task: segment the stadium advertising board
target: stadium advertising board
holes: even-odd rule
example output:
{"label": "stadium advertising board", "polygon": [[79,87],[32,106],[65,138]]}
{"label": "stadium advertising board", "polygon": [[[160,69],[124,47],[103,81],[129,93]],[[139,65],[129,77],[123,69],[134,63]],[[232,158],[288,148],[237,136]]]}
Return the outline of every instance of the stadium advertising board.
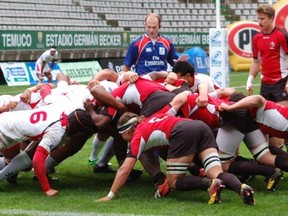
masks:
{"label": "stadium advertising board", "polygon": [[209,30],[210,40],[209,44],[210,70],[210,76],[215,80],[218,85],[222,87],[226,87],[229,86],[229,69],[228,50],[227,37],[227,33],[226,29],[216,28],[212,28],[210,29]]}
{"label": "stadium advertising board", "polygon": [[69,75],[71,79],[72,79],[79,82],[86,82],[90,81],[92,77],[102,69],[98,61],[89,61],[85,62],[79,62],[63,63],[59,63],[59,65],[61,69],[62,72]]}
{"label": "stadium advertising board", "polygon": [[[34,85],[38,83],[38,79],[36,75],[35,68],[35,63],[33,62],[12,62],[10,63],[0,63],[0,66],[3,73],[3,75],[8,86],[17,86],[30,85]],[[53,67],[52,74],[52,78],[53,82],[56,82],[56,76],[60,71],[59,66],[56,62]],[[44,77],[44,82],[47,82],[47,77]]]}
{"label": "stadium advertising board", "polygon": [[[128,44],[132,43],[132,40],[139,36],[139,33],[117,32],[89,32],[85,31],[81,32],[57,31],[9,31],[0,31],[0,50],[25,50],[46,49],[56,45],[59,49],[84,48],[127,48]],[[172,40],[176,47],[208,46],[209,39],[208,34],[204,33],[162,33],[167,37]]]}
{"label": "stadium advertising board", "polygon": [[[259,32],[261,30],[258,23],[253,21],[239,21],[233,23],[227,27],[228,31],[228,43],[230,51],[236,55],[241,57],[248,58],[252,58],[252,40],[255,34]],[[276,26],[284,30],[288,33],[288,1],[286,0],[281,0],[283,1],[278,1],[274,6],[275,12],[276,12],[274,21]]]}
{"label": "stadium advertising board", "polygon": [[252,40],[255,34],[257,34],[260,30],[260,28],[257,22],[249,21],[237,21],[239,22],[235,22],[229,26],[228,27],[228,44],[231,52],[232,52],[236,55],[243,57],[250,58],[252,58]]}
{"label": "stadium advertising board", "polygon": [[99,62],[102,67],[102,68],[106,68],[118,73],[119,72],[121,71],[121,68],[123,64],[124,58],[104,58],[106,59],[102,58],[104,59],[99,59]]}
{"label": "stadium advertising board", "polygon": [[[35,70],[35,62],[12,62],[10,63],[0,63],[1,70],[4,78],[8,86],[17,86],[34,85],[38,83],[38,79]],[[73,80],[80,82],[86,82],[90,81],[92,77],[102,69],[98,61],[89,61],[85,62],[63,63],[55,63],[53,67],[52,73],[52,77],[53,83],[56,83],[56,75],[61,72],[68,74]],[[46,76],[44,78],[44,84],[48,81]]]}
{"label": "stadium advertising board", "polygon": [[278,1],[274,6],[276,12],[275,19],[275,25],[280,28],[285,30],[288,34],[288,1],[286,0],[281,0],[283,1]]}

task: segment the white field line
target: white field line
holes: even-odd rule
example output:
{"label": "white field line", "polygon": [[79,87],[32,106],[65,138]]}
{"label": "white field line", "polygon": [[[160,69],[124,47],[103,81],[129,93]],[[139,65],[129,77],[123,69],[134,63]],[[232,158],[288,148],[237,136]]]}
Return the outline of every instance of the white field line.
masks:
{"label": "white field line", "polygon": [[[236,88],[234,89],[241,88],[246,88],[246,85],[241,85],[243,86],[230,87],[232,88]],[[259,87],[261,85],[259,84],[253,84],[254,87]]]}
{"label": "white field line", "polygon": [[[106,213],[100,214],[102,213],[88,212],[71,212],[65,211],[59,212],[49,211],[31,210],[12,209],[6,209],[8,210],[2,209],[0,211],[0,215],[18,215],[45,216],[136,216],[135,214],[128,214],[110,213]],[[141,216],[142,215],[137,215],[137,216]]]}

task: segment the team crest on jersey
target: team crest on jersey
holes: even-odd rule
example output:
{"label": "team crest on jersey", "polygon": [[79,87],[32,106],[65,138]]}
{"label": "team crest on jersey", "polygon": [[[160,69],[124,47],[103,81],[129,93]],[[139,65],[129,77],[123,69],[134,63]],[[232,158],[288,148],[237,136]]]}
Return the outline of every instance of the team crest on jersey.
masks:
{"label": "team crest on jersey", "polygon": [[275,44],[276,43],[272,42],[270,44],[270,49],[275,49]]}
{"label": "team crest on jersey", "polygon": [[146,52],[152,52],[152,48],[148,47],[144,50],[146,50]]}
{"label": "team crest on jersey", "polygon": [[159,47],[159,54],[161,55],[165,55],[165,48],[163,47]]}

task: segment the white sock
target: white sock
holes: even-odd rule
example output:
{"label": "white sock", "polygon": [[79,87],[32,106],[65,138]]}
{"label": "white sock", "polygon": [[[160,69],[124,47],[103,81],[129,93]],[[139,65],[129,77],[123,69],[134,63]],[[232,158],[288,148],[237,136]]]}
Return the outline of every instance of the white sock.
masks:
{"label": "white sock", "polygon": [[97,133],[94,137],[92,144],[92,148],[89,158],[90,162],[91,161],[97,160],[99,154],[101,150],[105,144],[106,141],[102,141],[98,139],[97,135]]}
{"label": "white sock", "polygon": [[112,138],[110,139],[106,142],[104,150],[101,157],[98,162],[97,165],[101,167],[107,165],[108,163],[114,155],[114,151],[113,146],[114,139]]}
{"label": "white sock", "polygon": [[0,157],[0,170],[1,170],[6,166],[5,159],[4,157]]}

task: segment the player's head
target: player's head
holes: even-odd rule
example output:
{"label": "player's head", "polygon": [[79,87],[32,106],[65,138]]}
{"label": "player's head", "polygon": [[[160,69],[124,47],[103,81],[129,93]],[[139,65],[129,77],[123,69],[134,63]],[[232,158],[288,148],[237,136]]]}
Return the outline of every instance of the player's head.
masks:
{"label": "player's head", "polygon": [[50,49],[50,53],[52,57],[53,56],[55,55],[57,51],[57,47],[56,46],[52,46]]}
{"label": "player's head", "polygon": [[62,73],[58,73],[56,76],[56,81],[58,82],[63,81],[67,81],[65,82],[70,83],[70,76],[67,74]]}
{"label": "player's head", "polygon": [[269,32],[272,31],[274,27],[273,21],[274,21],[275,14],[275,10],[271,5],[267,4],[262,4],[264,5],[261,5],[255,10],[257,14],[257,19],[260,27],[264,32],[267,31],[267,33],[271,33]]}
{"label": "player's head", "polygon": [[183,79],[187,81],[189,86],[193,86],[194,82],[195,69],[194,68],[188,61],[177,61],[173,66],[172,71],[177,74],[178,79]]}
{"label": "player's head", "polygon": [[146,31],[148,34],[150,38],[155,39],[158,37],[160,26],[161,28],[161,18],[158,14],[154,13],[151,13],[147,15],[144,22]]}
{"label": "player's head", "polygon": [[129,141],[131,141],[133,133],[136,127],[140,122],[140,118],[137,114],[130,112],[125,112],[120,118],[118,121],[117,125],[118,131],[122,136],[124,140]]}
{"label": "player's head", "polygon": [[247,96],[240,92],[236,92],[232,94],[228,99],[228,100],[232,102],[236,102],[246,97]]}
{"label": "player's head", "polygon": [[69,128],[67,132],[68,132],[68,135],[70,135],[74,134],[78,132],[84,132],[82,133],[92,134],[98,132],[98,129],[93,122],[89,113],[84,110],[78,109],[74,111],[68,116],[68,128]]}

